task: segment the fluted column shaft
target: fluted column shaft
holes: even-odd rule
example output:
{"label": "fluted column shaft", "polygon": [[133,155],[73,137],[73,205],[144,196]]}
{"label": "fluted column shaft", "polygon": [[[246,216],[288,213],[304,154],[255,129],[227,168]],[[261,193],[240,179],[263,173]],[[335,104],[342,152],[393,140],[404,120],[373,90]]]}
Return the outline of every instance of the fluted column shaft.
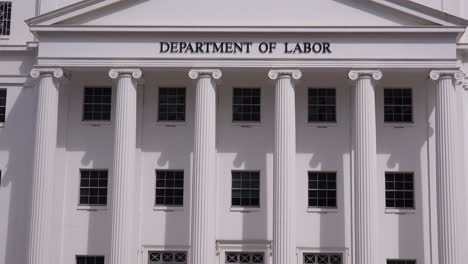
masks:
{"label": "fluted column shaft", "polygon": [[134,192],[135,170],[136,127],[137,109],[137,86],[136,79],[141,77],[141,70],[137,69],[111,69],[109,73],[110,77],[117,80],[117,88],[115,122],[114,157],[112,187],[112,211],[110,264],[132,264],[137,262],[137,255],[133,230],[133,220]]}
{"label": "fluted column shaft", "polygon": [[457,100],[457,96],[454,83],[455,79],[462,79],[462,73],[458,71],[433,71],[429,74],[432,79],[437,81],[436,90],[436,104],[435,108],[436,118],[436,172],[438,216],[438,232],[439,264],[458,264],[467,263],[463,257],[462,238],[465,234],[463,225],[466,225],[466,219],[463,209],[462,190],[463,181],[457,151],[457,147],[460,143],[456,133],[458,119]]}
{"label": "fluted column shaft", "polygon": [[356,264],[376,264],[375,246],[376,218],[376,201],[374,193],[377,188],[376,181],[377,174],[376,167],[377,156],[376,149],[376,132],[375,109],[375,96],[373,83],[373,79],[378,80],[382,77],[381,71],[367,70],[353,70],[349,72],[349,78],[355,81],[354,94],[353,98],[354,118],[354,129],[353,137],[354,149],[355,205],[355,256]]}
{"label": "fluted column shaft", "polygon": [[57,140],[58,104],[58,83],[55,79],[62,77],[64,72],[60,69],[49,69],[40,68],[31,70],[31,77],[39,79],[37,104],[33,167],[31,211],[30,224],[30,231],[28,254],[28,264],[47,264],[52,262],[50,253],[55,249],[51,247],[50,239],[50,235],[52,231],[52,222],[50,218],[53,214],[52,211],[55,162],[55,156]]}
{"label": "fluted column shaft", "polygon": [[273,264],[296,263],[296,234],[295,211],[295,181],[296,175],[295,171],[296,163],[296,133],[295,110],[295,102],[294,79],[299,79],[301,76],[301,72],[297,70],[272,70],[268,73],[270,78],[276,80],[275,87],[275,105],[274,111],[275,115],[274,132],[274,160],[273,203]]}
{"label": "fluted column shaft", "polygon": [[216,140],[216,85],[214,79],[219,79],[221,76],[221,71],[217,70],[191,70],[188,75],[196,81],[195,125],[194,138],[194,160],[193,183],[193,191],[191,231],[192,259],[192,264],[214,264],[216,256],[216,247],[215,226],[216,222],[215,205],[216,198],[215,177],[216,148],[215,144]]}

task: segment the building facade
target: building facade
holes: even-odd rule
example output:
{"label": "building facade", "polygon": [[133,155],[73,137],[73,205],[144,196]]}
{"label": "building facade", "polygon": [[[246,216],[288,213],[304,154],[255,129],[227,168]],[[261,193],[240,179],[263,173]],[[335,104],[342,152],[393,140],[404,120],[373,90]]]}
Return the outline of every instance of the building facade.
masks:
{"label": "building facade", "polygon": [[223,264],[227,263],[270,264],[462,264],[467,262],[468,160],[468,87],[466,75],[468,71],[468,2],[463,0],[406,1],[388,0],[353,1],[349,0],[281,1],[157,0],[33,0],[0,2],[0,264],[134,264]]}

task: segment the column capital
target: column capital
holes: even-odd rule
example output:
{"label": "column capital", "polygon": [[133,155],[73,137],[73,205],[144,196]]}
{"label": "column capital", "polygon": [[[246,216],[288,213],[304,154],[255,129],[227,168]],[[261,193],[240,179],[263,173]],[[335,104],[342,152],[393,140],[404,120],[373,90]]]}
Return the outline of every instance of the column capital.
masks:
{"label": "column capital", "polygon": [[373,69],[351,69],[348,73],[348,78],[354,81],[355,80],[356,80],[363,77],[370,77],[375,80],[380,80],[383,76],[382,72],[381,70]]}
{"label": "column capital", "polygon": [[296,80],[300,79],[302,77],[302,73],[300,70],[296,69],[273,69],[268,72],[268,76],[271,80],[275,80],[280,77],[283,76],[287,76],[291,77]]}
{"label": "column capital", "polygon": [[458,70],[431,70],[429,77],[434,81],[439,79],[442,77],[450,78],[456,80],[456,81],[460,81],[463,80],[464,74],[462,71]]}
{"label": "column capital", "polygon": [[30,72],[30,76],[35,79],[45,75],[53,76],[53,77],[58,79],[64,76],[64,72],[62,68],[42,68],[36,67],[38,68],[33,68]]}
{"label": "column capital", "polygon": [[188,74],[190,78],[194,80],[197,79],[202,76],[205,75],[211,76],[212,78],[217,80],[221,78],[222,76],[222,71],[218,69],[191,69]]}
{"label": "column capital", "polygon": [[109,76],[111,79],[115,79],[122,75],[131,75],[134,79],[138,79],[142,77],[142,70],[139,68],[113,68],[109,70]]}

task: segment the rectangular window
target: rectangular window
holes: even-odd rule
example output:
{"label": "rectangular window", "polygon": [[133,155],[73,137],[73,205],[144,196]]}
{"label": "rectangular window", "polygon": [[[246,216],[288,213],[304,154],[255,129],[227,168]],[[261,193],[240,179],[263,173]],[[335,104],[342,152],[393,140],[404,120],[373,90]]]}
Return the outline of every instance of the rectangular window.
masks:
{"label": "rectangular window", "polygon": [[416,260],[402,260],[392,259],[394,260],[388,259],[387,262],[387,264],[416,264]]}
{"label": "rectangular window", "polygon": [[80,183],[80,194],[79,205],[103,206],[107,204],[108,182],[108,170],[98,170],[82,169],[80,172],[81,176]]}
{"label": "rectangular window", "polygon": [[261,92],[261,88],[233,88],[233,122],[260,122]]}
{"label": "rectangular window", "polygon": [[76,264],[104,264],[104,256],[93,256],[83,255],[79,255],[77,256],[76,257]]}
{"label": "rectangular window", "polygon": [[158,117],[158,121],[170,121],[181,122],[185,121],[185,116],[186,94],[186,88],[159,88],[159,100]]}
{"label": "rectangular window", "polygon": [[110,121],[111,119],[112,92],[112,87],[85,87],[84,90],[83,120],[84,121]]}
{"label": "rectangular window", "polygon": [[261,264],[265,263],[264,260],[264,253],[262,252],[226,252],[226,259],[225,263],[228,264]]}
{"label": "rectangular window", "polygon": [[0,123],[4,123],[6,119],[6,102],[7,90],[5,89],[0,89]]}
{"label": "rectangular window", "polygon": [[336,172],[312,172],[312,171],[308,173],[308,199],[309,199],[308,203],[309,207],[333,208],[337,208],[336,197]]}
{"label": "rectangular window", "polygon": [[414,209],[414,180],[413,173],[389,172],[385,172],[386,206],[388,208],[405,208]]}
{"label": "rectangular window", "polygon": [[306,264],[343,264],[343,259],[342,254],[332,253],[304,253],[303,256],[303,263]]}
{"label": "rectangular window", "polygon": [[148,258],[148,264],[186,264],[187,262],[187,253],[183,251],[149,251]]}
{"label": "rectangular window", "polygon": [[384,88],[384,122],[403,122],[409,123],[413,121],[412,114],[412,92],[411,88]]}
{"label": "rectangular window", "polygon": [[336,122],[336,90],[333,88],[308,88],[308,122]]}
{"label": "rectangular window", "polygon": [[260,171],[232,171],[232,207],[260,207]]}
{"label": "rectangular window", "polygon": [[155,206],[176,206],[180,207],[183,206],[184,180],[184,172],[181,170],[156,170],[156,189]]}
{"label": "rectangular window", "polygon": [[10,35],[11,21],[11,13],[12,3],[10,2],[0,2],[0,36],[8,36]]}

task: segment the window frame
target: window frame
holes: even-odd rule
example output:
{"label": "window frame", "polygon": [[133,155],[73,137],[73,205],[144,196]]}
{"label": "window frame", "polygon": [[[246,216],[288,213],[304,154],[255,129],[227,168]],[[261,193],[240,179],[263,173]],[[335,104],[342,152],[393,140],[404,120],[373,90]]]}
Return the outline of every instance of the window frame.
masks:
{"label": "window frame", "polygon": [[[305,117],[306,124],[310,126],[320,127],[324,127],[337,126],[338,124],[338,93],[339,89],[336,87],[329,86],[326,86],[322,87],[306,87],[306,96],[305,94],[306,100],[306,105],[307,109]],[[309,99],[309,91],[312,89],[333,89],[335,92],[335,121],[309,121],[309,108],[310,104]]]}
{"label": "window frame", "polygon": [[[307,183],[307,189],[306,187],[307,195],[307,202],[306,200],[307,208],[307,212],[314,213],[336,213],[339,211],[338,202],[338,194],[339,196],[338,187],[338,173],[337,171],[329,170],[308,170],[306,179]],[[335,175],[335,207],[311,206],[309,206],[309,198],[310,200],[309,191],[311,190],[309,187],[309,181],[310,173],[334,173]],[[314,190],[320,190],[318,188]]]}
{"label": "window frame", "polygon": [[[96,255],[94,254],[90,255],[78,254],[76,255],[75,256],[75,264],[79,263],[78,262],[78,258],[81,257],[102,257],[103,259],[103,263],[105,264],[106,262],[106,260],[105,255]],[[93,263],[88,263],[91,264],[95,264]],[[88,264],[87,262],[86,264]]]}
{"label": "window frame", "polygon": [[[82,88],[82,93],[81,114],[81,124],[86,125],[98,126],[103,125],[110,125],[113,121],[113,115],[115,110],[114,103],[114,95],[115,91],[113,85],[95,85],[89,84],[91,85],[83,85]],[[85,103],[85,89],[88,88],[109,88],[111,91],[111,100],[110,107],[111,105],[110,114],[110,119],[108,120],[85,120],[84,117],[85,113],[84,109]]]}
{"label": "window frame", "polygon": [[[385,171],[384,174],[384,203],[385,213],[388,214],[413,214],[415,213],[417,209],[416,198],[416,173],[413,171]],[[412,208],[398,207],[387,207],[386,202],[387,198],[386,197],[387,189],[385,185],[386,185],[386,177],[387,173],[398,174],[412,174],[413,180],[413,206]]]}
{"label": "window frame", "polygon": [[[110,194],[110,172],[108,168],[80,168],[79,170],[78,183],[78,191],[77,206],[77,210],[88,210],[92,211],[107,210],[108,206],[109,206]],[[107,171],[107,187],[106,203],[105,205],[93,204],[82,204],[80,203],[81,191],[81,175],[82,171]]]}
{"label": "window frame", "polygon": [[4,119],[2,122],[0,119],[0,128],[5,126],[5,124],[7,120],[7,111],[8,95],[8,90],[5,86],[5,88],[1,87],[3,88],[0,88],[0,91],[5,91],[5,104],[4,106],[0,105],[0,108],[4,108],[5,110],[4,115],[3,113],[4,117]]}
{"label": "window frame", "polygon": [[0,34],[0,40],[7,40],[11,38],[12,34],[13,11],[13,1],[0,1],[0,4],[3,3],[9,4],[10,6],[10,12],[9,23],[8,34]]}
{"label": "window frame", "polygon": [[[402,258],[404,259],[389,258],[391,259],[386,259],[386,264],[388,264],[389,261],[396,261],[397,264],[408,264],[405,262],[411,261],[409,262],[414,262],[410,264],[417,264],[417,259],[408,259]],[[403,262],[401,263],[398,262]]]}
{"label": "window frame", "polygon": [[[410,127],[414,125],[415,123],[415,117],[414,106],[415,108],[414,99],[414,87],[400,86],[384,86],[386,87],[382,87],[382,118],[384,126],[389,127],[394,127],[398,128],[405,127]],[[401,121],[385,121],[385,106],[386,108],[385,99],[385,90],[388,89],[399,89],[401,90],[405,89],[409,89],[411,92],[411,122]]]}
{"label": "window frame", "polygon": [[226,264],[226,252],[255,252],[264,253],[264,264],[271,264],[272,262],[271,258],[272,248],[272,240],[242,241],[218,240],[216,243],[216,248],[219,263]]}
{"label": "window frame", "polygon": [[[262,194],[261,187],[262,182],[261,179],[261,170],[231,170],[230,173],[230,194],[229,198],[230,198],[229,202],[230,206],[230,211],[233,212],[245,212],[260,211],[261,209],[261,201],[262,203],[261,194]],[[258,196],[259,201],[258,206],[248,206],[238,205],[240,206],[234,205],[234,207],[232,203],[233,195],[233,172],[243,172],[258,173],[259,187],[258,186],[259,198]],[[237,189],[242,190],[242,187]]]}
{"label": "window frame", "polygon": [[[259,126],[262,124],[263,120],[263,97],[262,86],[253,85],[251,86],[232,86],[231,90],[230,111],[231,124],[235,125],[236,126],[246,127]],[[259,89],[260,93],[260,97],[259,95],[260,101],[259,106],[260,110],[259,117],[259,121],[235,121],[234,118],[234,90],[237,89]]]}
{"label": "window frame", "polygon": [[[187,122],[188,113],[187,111],[189,90],[187,86],[181,85],[180,86],[174,85],[160,85],[162,86],[157,86],[156,99],[156,124],[170,127],[173,126],[184,126]],[[184,119],[183,121],[171,120],[160,120],[160,115],[159,111],[160,103],[160,92],[161,88],[170,89],[177,89],[181,88],[185,89],[184,113]]]}
{"label": "window frame", "polygon": [[182,251],[186,252],[186,256],[187,264],[193,263],[191,261],[191,248],[187,246],[177,245],[170,246],[160,245],[143,245],[142,248],[143,263],[149,263],[149,253],[152,251],[165,251],[178,252]]}
{"label": "window frame", "polygon": [[303,264],[304,264],[304,254],[341,254],[342,258],[342,264],[346,264],[350,263],[351,260],[349,258],[350,254],[349,253],[349,249],[347,248],[335,247],[326,248],[314,247],[298,247],[297,249],[298,263]]}
{"label": "window frame", "polygon": [[[185,194],[186,188],[186,181],[185,177],[186,177],[184,169],[163,169],[157,168],[156,170],[155,168],[153,191],[154,191],[153,202],[153,210],[156,211],[183,211],[185,207],[186,201],[185,202],[186,196],[186,192]],[[160,205],[156,204],[156,200],[157,196],[156,197],[157,183],[157,172],[162,171],[166,172],[170,171],[175,172],[182,172],[183,174],[183,184],[182,188],[183,194],[182,201],[182,205],[166,205],[168,204]]]}

